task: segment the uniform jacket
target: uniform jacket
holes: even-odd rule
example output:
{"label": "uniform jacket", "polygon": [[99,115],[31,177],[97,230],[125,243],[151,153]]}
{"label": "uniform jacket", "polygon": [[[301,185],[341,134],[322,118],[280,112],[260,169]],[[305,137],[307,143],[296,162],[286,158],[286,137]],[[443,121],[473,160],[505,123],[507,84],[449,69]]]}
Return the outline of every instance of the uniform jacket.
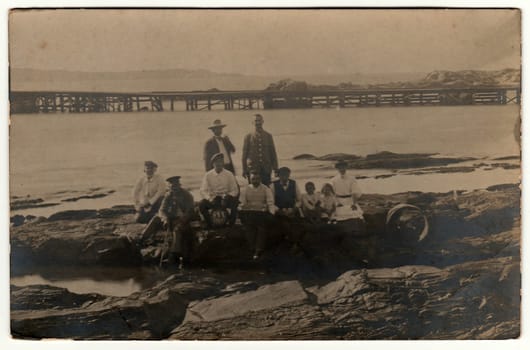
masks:
{"label": "uniform jacket", "polygon": [[243,165],[243,172],[247,174],[250,169],[260,170],[259,169],[269,172],[278,168],[278,163],[277,156],[272,135],[264,130],[259,133],[255,132],[247,134],[244,140],[242,159]]}
{"label": "uniform jacket", "polygon": [[191,217],[193,213],[194,207],[194,200],[192,194],[186,190],[182,189],[178,192],[173,192],[169,190],[164,197],[159,211],[159,215],[165,217],[169,219],[174,219],[178,218],[184,221],[188,221]]}
{"label": "uniform jacket", "polygon": [[[220,150],[216,140],[214,136],[206,141],[204,148],[203,156],[204,160],[205,168],[206,171],[213,169],[213,165],[211,163],[211,157],[215,154],[220,152]],[[231,153],[235,153],[235,147],[227,136],[222,136],[221,138],[229,157],[229,161],[233,164],[231,157]]]}

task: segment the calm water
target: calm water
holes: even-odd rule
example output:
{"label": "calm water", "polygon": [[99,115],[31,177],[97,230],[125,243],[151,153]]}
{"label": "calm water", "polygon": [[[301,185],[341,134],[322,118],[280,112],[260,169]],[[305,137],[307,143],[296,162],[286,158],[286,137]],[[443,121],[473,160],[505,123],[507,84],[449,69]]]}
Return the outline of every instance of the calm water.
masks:
{"label": "calm water", "polygon": [[[206,128],[218,117],[229,126],[225,130],[237,148],[235,156],[236,172],[241,170],[241,152],[244,135],[252,130],[252,112],[246,111],[201,112],[17,115],[11,117],[10,141],[11,195],[39,197],[59,203],[64,193],[83,192],[95,187],[116,190],[112,195],[98,200],[82,200],[57,207],[30,210],[23,212],[44,215],[66,208],[94,208],[129,202],[132,185],[142,173],[144,160],[150,159],[159,163],[159,172],[164,176],[181,175],[183,185],[194,190],[198,188],[203,172],[202,150],[204,142],[212,133]],[[321,170],[322,161],[292,161],[293,156],[303,153],[319,155],[338,152],[363,155],[384,151],[400,153],[438,153],[445,156],[499,157],[519,154],[519,147],[514,137],[514,127],[519,114],[518,105],[502,106],[431,107],[299,110],[273,110],[261,111],[265,118],[265,128],[273,134],[281,164],[292,168],[294,178],[304,181],[308,179],[321,183],[334,174],[333,170]],[[455,188],[462,189],[482,188],[492,184],[518,181],[519,170],[496,170],[461,174],[438,174],[419,176],[402,175],[380,180],[369,179],[361,180],[360,184],[365,192],[391,193],[409,190],[447,191]],[[365,176],[390,171],[356,170],[355,174]]]}

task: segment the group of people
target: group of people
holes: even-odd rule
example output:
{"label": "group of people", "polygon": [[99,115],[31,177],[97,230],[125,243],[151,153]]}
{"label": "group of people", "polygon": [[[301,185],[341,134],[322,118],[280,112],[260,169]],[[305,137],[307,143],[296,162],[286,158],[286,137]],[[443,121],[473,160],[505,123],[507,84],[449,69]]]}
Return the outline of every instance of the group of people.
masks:
{"label": "group of people", "polygon": [[[288,225],[294,220],[306,220],[311,223],[331,223],[357,217],[362,218],[362,212],[357,203],[361,193],[354,176],[347,174],[347,162],[341,161],[335,163],[339,173],[322,187],[321,193],[317,193],[314,183],[308,181],[305,185],[306,193],[302,194],[296,181],[290,178],[291,170],[287,167],[278,167],[278,159],[272,135],[263,129],[264,120],[261,114],[256,114],[253,121],[254,131],[245,136],[242,154],[243,175],[248,181],[248,185],[241,186],[236,179],[232,156],[236,150],[228,136],[223,135],[223,128],[227,126],[217,119],[209,128],[213,133],[213,137],[207,140],[204,147],[204,164],[206,173],[201,181],[199,211],[207,228],[234,225],[239,215],[243,225],[248,226],[248,236],[254,259],[258,259],[264,249],[270,225],[277,224],[295,244],[300,239],[291,235]],[[172,259],[181,256],[187,257],[186,243],[189,239],[190,225],[194,212],[194,200],[192,194],[181,186],[179,176],[173,176],[165,180],[170,184],[169,191],[165,182],[156,172],[158,164],[147,160],[144,165],[145,176],[138,180],[133,192],[137,223],[150,223],[144,234],[144,238],[151,234],[156,222],[161,222],[172,235],[172,245],[169,249]],[[272,181],[271,177],[274,172],[279,179]]]}

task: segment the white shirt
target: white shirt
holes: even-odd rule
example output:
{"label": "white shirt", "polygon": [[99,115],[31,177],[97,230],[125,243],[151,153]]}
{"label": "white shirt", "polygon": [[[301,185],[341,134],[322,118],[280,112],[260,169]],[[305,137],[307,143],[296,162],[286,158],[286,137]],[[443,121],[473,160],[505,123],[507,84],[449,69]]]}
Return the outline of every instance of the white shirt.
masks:
{"label": "white shirt", "polygon": [[234,175],[230,171],[223,169],[218,174],[215,169],[215,168],[206,173],[203,178],[200,190],[201,197],[204,199],[211,200],[217,196],[221,196],[230,195],[236,197],[239,191],[237,183]]}
{"label": "white shirt", "polygon": [[230,158],[228,153],[225,147],[224,143],[221,138],[222,137],[215,137],[216,142],[219,148],[220,153],[222,153],[224,157],[224,164],[230,164]]}
{"label": "white shirt", "polygon": [[362,193],[360,189],[354,176],[347,174],[343,174],[345,175],[338,174],[330,180],[333,186],[335,193],[338,198],[345,196],[350,196],[355,201],[360,198]]}
{"label": "white shirt", "polygon": [[147,178],[147,176],[142,176],[137,182],[133,190],[133,195],[135,206],[139,206],[147,202],[152,205],[160,198],[165,194],[167,187],[165,180],[158,174],[154,174],[151,178]]}

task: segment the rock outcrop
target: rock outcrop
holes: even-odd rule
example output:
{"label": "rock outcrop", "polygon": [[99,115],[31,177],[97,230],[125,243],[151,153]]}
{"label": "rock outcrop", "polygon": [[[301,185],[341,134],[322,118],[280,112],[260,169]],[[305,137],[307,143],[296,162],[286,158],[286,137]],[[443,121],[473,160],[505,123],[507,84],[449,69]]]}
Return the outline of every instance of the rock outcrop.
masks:
{"label": "rock outcrop", "polygon": [[[439,194],[414,192],[386,195],[369,194],[361,197],[366,219],[364,229],[344,235],[324,227],[308,230],[297,251],[283,240],[270,248],[259,262],[251,263],[243,226],[208,232],[197,229],[192,266],[224,267],[237,273],[229,278],[193,276],[193,272],[176,274],[154,286],[126,297],[111,297],[94,294],[79,295],[64,289],[48,286],[11,287],[11,323],[13,336],[21,338],[129,339],[498,339],[518,337],[520,326],[520,190],[517,185],[498,185],[485,190]],[[24,264],[34,272],[43,264],[68,264],[82,267],[86,264],[130,266],[157,261],[142,254],[137,242],[143,226],[131,223],[133,217],[125,206],[91,213],[70,214],[17,227],[11,231],[12,271]],[[429,234],[419,241],[420,222],[409,214],[390,225],[386,224],[386,213],[398,203],[408,203],[422,209],[429,222]]]}

